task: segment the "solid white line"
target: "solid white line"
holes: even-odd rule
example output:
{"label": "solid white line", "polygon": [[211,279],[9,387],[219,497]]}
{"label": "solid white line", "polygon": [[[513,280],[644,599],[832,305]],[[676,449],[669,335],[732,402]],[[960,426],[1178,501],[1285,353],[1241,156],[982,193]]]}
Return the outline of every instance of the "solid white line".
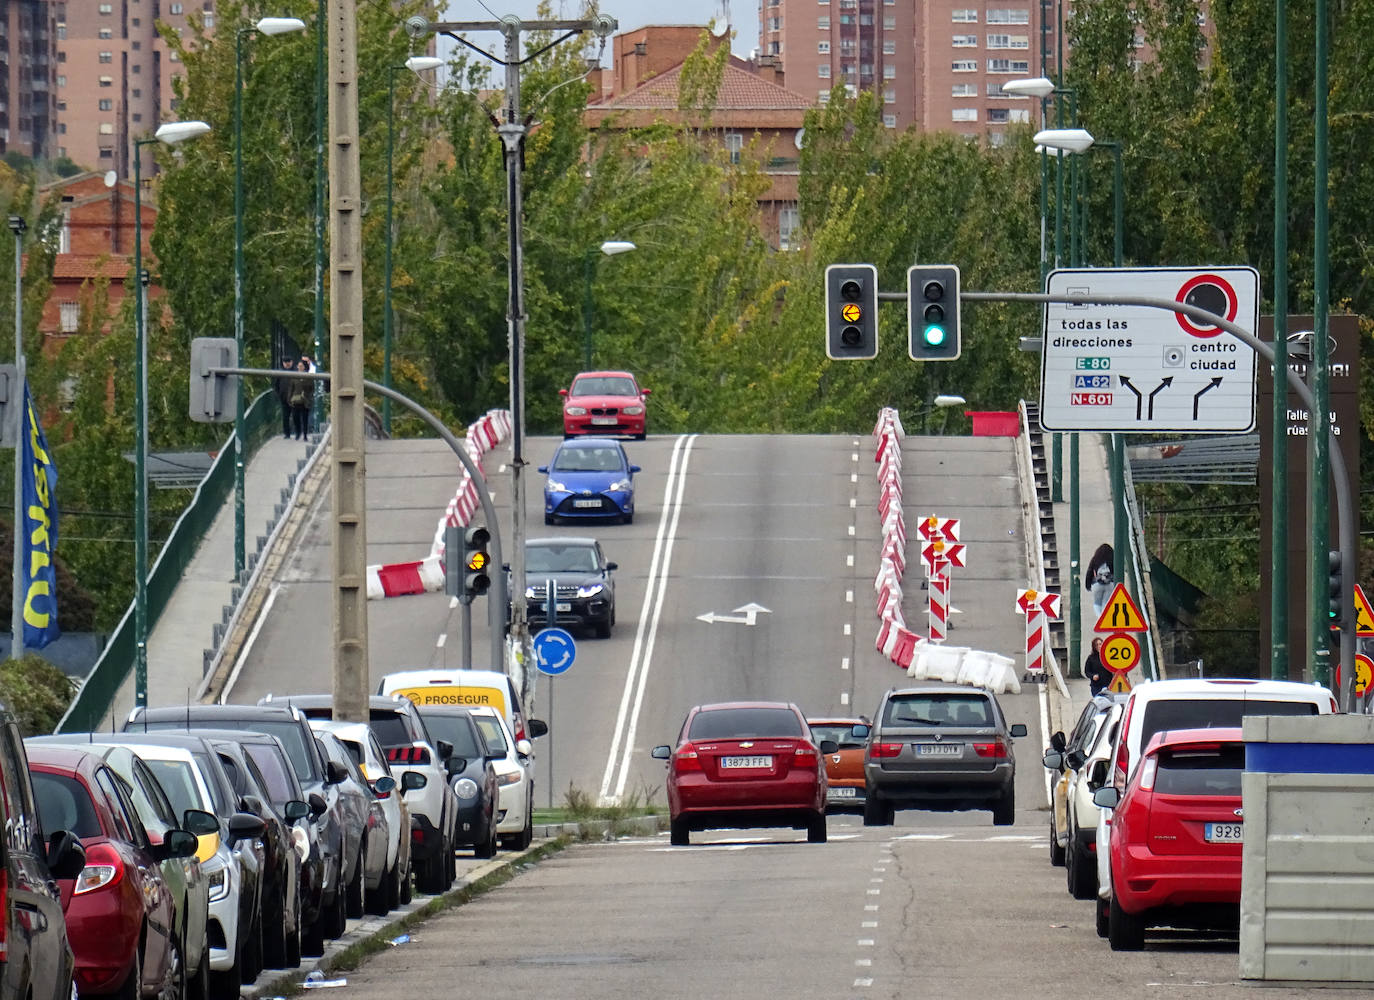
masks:
{"label": "solid white line", "polygon": [[[1048,684],[1037,684],[1039,706],[1041,737],[1046,746],[1050,735],[1049,728],[1048,699]],[[1053,790],[1055,773],[1046,768],[1045,773],[1046,801],[1053,809]]]}
{"label": "solid white line", "polygon": [[437,639],[436,646],[438,648],[443,648],[446,642],[446,633],[440,633]]}
{"label": "solid white line", "polygon": [[225,703],[243,668],[248,655],[263,625],[267,620],[269,612],[275,600],[281,585],[277,583],[273,583],[256,621],[239,653],[237,660],[233,669],[218,700],[221,705]]}
{"label": "solid white line", "polygon": [[683,446],[689,437],[679,436],[675,443],[665,484],[664,499],[647,579],[643,611],[640,615],[625,684],[620,703],[600,792],[600,800],[606,800],[610,792],[621,741],[625,734],[628,716],[648,624],[649,611],[660,573],[659,566],[663,551],[664,536],[668,528],[671,504],[675,482],[679,475],[679,461]]}
{"label": "solid white line", "polygon": [[620,775],[616,786],[615,801],[619,802],[626,786],[638,723],[647,685],[647,680],[668,582],[671,576],[669,571],[674,543],[682,508],[690,452],[697,436],[693,434],[689,436],[683,449],[681,465],[678,471],[676,493],[672,506],[672,522],[668,530],[657,592],[642,667],[640,672],[633,711],[629,720]]}

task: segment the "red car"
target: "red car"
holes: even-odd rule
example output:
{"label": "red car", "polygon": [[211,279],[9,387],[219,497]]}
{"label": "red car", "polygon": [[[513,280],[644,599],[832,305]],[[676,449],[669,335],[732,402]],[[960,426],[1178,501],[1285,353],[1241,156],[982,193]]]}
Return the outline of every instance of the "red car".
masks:
{"label": "red car", "polygon": [[152,843],[138,816],[126,785],[98,755],[76,749],[51,746],[30,746],[28,753],[34,796],[44,829],[69,829],[80,838],[86,853],[86,865],[76,877],[58,879],[62,906],[75,958],[75,985],[78,995],[110,994],[129,999],[184,995],[188,972],[181,960],[186,943],[176,940],[174,900],[161,874],[160,864],[165,858],[194,856],[198,837],[185,830],[171,829],[161,843]]}
{"label": "red car", "polygon": [[1162,926],[1235,929],[1238,925],[1241,879],[1243,821],[1241,783],[1245,751],[1239,728],[1211,728],[1160,732],[1153,737],[1123,794],[1110,784],[1096,791],[1093,801],[1113,810],[1110,837],[1112,887],[1107,934],[1113,950],[1141,950],[1147,927]]}
{"label": "red car", "polygon": [[640,387],[632,374],[621,371],[595,371],[580,373],[574,377],[570,389],[558,390],[563,398],[564,438],[589,434],[600,436],[630,436],[643,441],[647,435],[646,400],[651,391]]}
{"label": "red car", "polygon": [[827,779],[821,756],[837,752],[838,744],[825,738],[816,744],[803,714],[794,704],[777,702],[734,702],[696,706],[687,715],[675,749],[665,745],[653,748],[652,757],[669,761],[667,783],[670,812],[670,836],[672,845],[688,845],[690,831],[723,828],[778,827],[806,829],[809,843],[823,843],[827,840],[826,815]]}

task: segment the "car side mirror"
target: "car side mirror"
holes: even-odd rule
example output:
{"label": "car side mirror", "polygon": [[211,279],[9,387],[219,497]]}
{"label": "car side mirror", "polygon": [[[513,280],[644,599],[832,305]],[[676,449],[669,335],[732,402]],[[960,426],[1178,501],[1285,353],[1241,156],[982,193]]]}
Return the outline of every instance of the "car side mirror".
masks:
{"label": "car side mirror", "polygon": [[450,756],[445,763],[446,771],[447,775],[451,777],[459,774],[468,768],[468,762],[467,758],[459,756]]}
{"label": "car side mirror", "polygon": [[47,853],[47,865],[52,875],[57,879],[74,878],[84,869],[86,862],[85,850],[79,838],[72,831],[60,830],[50,835]]}
{"label": "car side mirror", "polygon": [[328,807],[327,801],[318,793],[310,793],[307,800],[309,805],[309,812],[312,818],[316,818],[322,815],[327,811]]}
{"label": "car side mirror", "polygon": [[642,471],[641,466],[633,464],[629,466],[629,472],[632,474],[636,474]]}
{"label": "car side mirror", "polygon": [[559,395],[566,398],[568,395],[568,389],[559,389],[558,392]]}
{"label": "car side mirror", "polygon": [[427,785],[428,777],[425,775],[416,771],[405,771],[402,776],[401,783],[401,787],[403,792],[421,789]]}
{"label": "car side mirror", "polygon": [[839,745],[836,741],[828,739],[822,739],[819,744],[819,750],[821,754],[833,754],[839,752]]}
{"label": "car side mirror", "polygon": [[536,471],[542,474],[548,474],[548,466],[546,465],[538,466]]}
{"label": "car side mirror", "polygon": [[1106,809],[1114,809],[1120,803],[1120,791],[1113,785],[1106,785],[1095,790],[1093,796],[1093,804]]}
{"label": "car side mirror", "polygon": [[529,757],[533,752],[533,747],[531,743],[527,738],[516,741],[515,748],[517,753],[522,757]]}
{"label": "car side mirror", "polygon": [[1049,738],[1049,744],[1053,750],[1063,752],[1067,746],[1067,741],[1065,735],[1062,731],[1057,731]]}
{"label": "car side mirror", "polygon": [[864,740],[868,739],[871,733],[871,728],[868,724],[859,723],[851,727],[851,735],[858,740]]}
{"label": "car side mirror", "polygon": [[526,723],[527,730],[531,738],[538,738],[546,735],[549,731],[549,726],[544,720],[536,719],[529,719]]}
{"label": "car side mirror", "polygon": [[231,843],[241,840],[262,837],[266,831],[266,822],[259,817],[248,813],[239,812],[229,817],[228,826],[229,839]]}
{"label": "car side mirror", "polygon": [[1077,771],[1082,767],[1086,760],[1086,755],[1080,750],[1074,750],[1068,752],[1065,756],[1065,762],[1068,768]]}
{"label": "car side mirror", "polygon": [[378,797],[385,797],[396,788],[396,781],[391,775],[383,775],[371,783],[373,791]]}
{"label": "car side mirror", "polygon": [[196,809],[186,809],[183,814],[183,826],[190,832],[198,836],[217,834],[220,828],[218,817],[207,811]]}
{"label": "car side mirror", "polygon": [[453,755],[454,750],[454,746],[451,741],[440,739],[436,741],[435,747],[441,761],[445,761]]}
{"label": "car side mirror", "polygon": [[170,859],[192,857],[198,849],[198,839],[196,835],[186,830],[174,828],[168,831],[163,840],[162,844],[154,849],[154,853],[162,859]]}
{"label": "car side mirror", "polygon": [[608,572],[613,571],[618,569],[618,563],[614,561],[606,562],[605,569]]}
{"label": "car side mirror", "polygon": [[325,783],[330,785],[339,784],[346,780],[349,776],[347,770],[340,764],[333,760],[326,761],[325,772]]}
{"label": "car side mirror", "polygon": [[1018,738],[1025,737],[1029,733],[1025,724],[1018,723],[1016,724],[1012,724],[1009,731],[1012,738]]}
{"label": "car side mirror", "polygon": [[656,759],[660,759],[667,760],[671,758],[671,748],[666,745],[661,745],[653,748],[651,752],[651,756]]}
{"label": "car side mirror", "polygon": [[283,815],[288,821],[293,822],[310,815],[310,805],[301,800],[288,800],[283,807]]}
{"label": "car side mirror", "polygon": [[646,397],[651,394],[651,390],[646,388],[641,388],[640,393],[641,395]]}
{"label": "car side mirror", "polygon": [[1046,769],[1057,772],[1062,770],[1064,766],[1064,756],[1061,750],[1049,750],[1044,754],[1043,763]]}

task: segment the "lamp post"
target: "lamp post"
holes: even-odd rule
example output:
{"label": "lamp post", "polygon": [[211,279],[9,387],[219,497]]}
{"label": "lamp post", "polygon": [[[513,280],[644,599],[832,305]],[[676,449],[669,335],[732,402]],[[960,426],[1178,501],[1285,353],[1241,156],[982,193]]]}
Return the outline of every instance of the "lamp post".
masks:
{"label": "lamp post", "polygon": [[[325,253],[324,226],[326,175],[324,148],[327,100],[325,84],[326,64],[325,36],[326,30],[326,0],[318,0],[316,18],[316,42],[315,119],[316,138],[315,157],[314,252],[313,358],[318,366],[328,371],[323,355],[325,290],[324,285]],[[313,392],[310,426],[320,428],[323,403],[323,392]]]}
{"label": "lamp post", "polygon": [[950,407],[963,405],[967,402],[963,396],[955,394],[938,394],[932,399],[931,404],[918,414],[922,421],[922,434],[927,433],[930,415],[937,409],[945,409]]}
{"label": "lamp post", "polygon": [[[433,70],[443,65],[443,60],[437,57],[417,56],[409,58],[402,66],[390,66],[388,73],[386,183],[386,214],[385,223],[384,286],[383,385],[391,389],[392,317],[393,214],[394,99],[395,73],[404,69],[417,73]],[[382,407],[383,430],[389,436],[391,432],[391,399],[384,396]]]}
{"label": "lamp post", "polygon": [[[22,317],[22,246],[27,224],[23,216],[13,215],[8,217],[8,224],[15,237],[15,301],[14,308],[16,385],[10,388],[11,398],[9,409],[21,435],[27,431],[25,358],[23,346]],[[23,547],[21,526],[23,522],[22,453],[22,439],[16,436],[15,451],[13,501],[13,567],[11,628],[12,628],[11,658],[17,660],[24,656],[22,572]]]}
{"label": "lamp post", "polygon": [[[305,23],[297,18],[281,18],[263,17],[252,27],[238,29],[235,38],[235,77],[233,107],[234,198],[234,336],[239,359],[244,359],[244,268],[243,249],[244,210],[242,148],[242,90],[243,38],[255,31],[271,36],[305,29]],[[239,579],[245,567],[245,476],[243,439],[245,435],[244,392],[242,380],[236,380],[235,410],[234,463],[235,530],[234,535],[234,580]]]}
{"label": "lamp post", "polygon": [[604,255],[611,256],[636,250],[634,242],[609,240],[601,243],[599,248],[589,249],[584,254],[584,301],[583,310],[584,332],[584,370],[590,370],[592,366],[592,284],[597,250]]}
{"label": "lamp post", "polygon": [[[135,290],[135,641],[135,704],[139,707],[147,706],[147,598],[146,594],[148,537],[147,460],[147,339],[141,286]],[[166,122],[158,128],[152,137],[134,141],[135,231],[134,266],[135,280],[141,282],[143,277],[141,210],[141,147],[160,141],[169,145],[197,137],[210,131],[210,126],[201,121]]]}

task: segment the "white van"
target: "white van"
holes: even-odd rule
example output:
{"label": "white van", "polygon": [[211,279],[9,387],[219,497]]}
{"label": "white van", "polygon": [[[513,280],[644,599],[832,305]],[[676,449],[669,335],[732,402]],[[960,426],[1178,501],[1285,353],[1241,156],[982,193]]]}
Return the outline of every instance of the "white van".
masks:
{"label": "white van", "polygon": [[400,671],[382,676],[377,693],[384,695],[402,694],[422,710],[427,707],[441,705],[470,706],[488,706],[501,711],[517,741],[538,737],[547,733],[547,725],[541,720],[526,720],[517,689],[509,675],[489,670],[434,669]]}

